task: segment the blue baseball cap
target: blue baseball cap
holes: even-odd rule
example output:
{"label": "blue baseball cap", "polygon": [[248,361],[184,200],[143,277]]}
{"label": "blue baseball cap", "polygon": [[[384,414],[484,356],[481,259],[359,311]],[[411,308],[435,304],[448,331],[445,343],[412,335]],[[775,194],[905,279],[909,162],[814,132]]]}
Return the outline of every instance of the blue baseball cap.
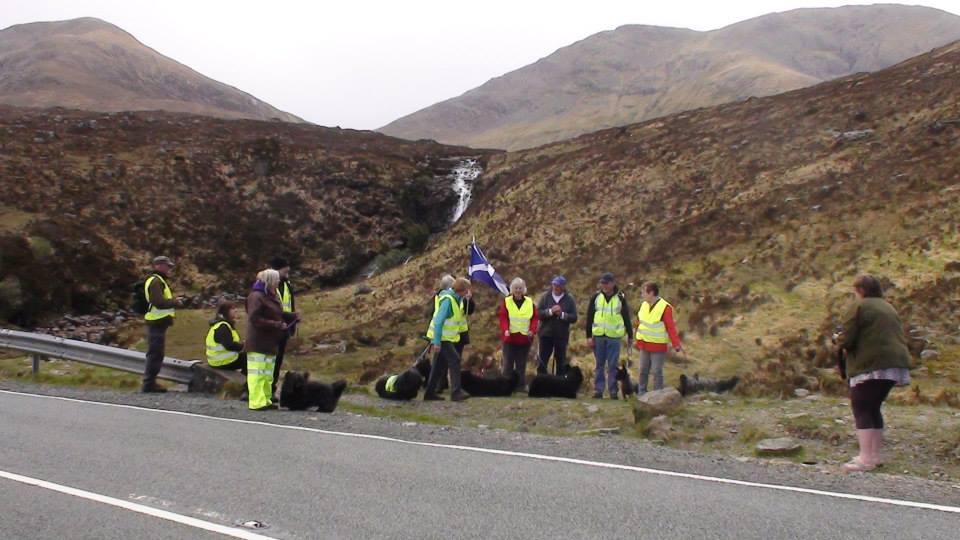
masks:
{"label": "blue baseball cap", "polygon": [[560,275],[559,275],[552,277],[551,283],[552,285],[565,286],[567,282],[567,281],[564,276]]}

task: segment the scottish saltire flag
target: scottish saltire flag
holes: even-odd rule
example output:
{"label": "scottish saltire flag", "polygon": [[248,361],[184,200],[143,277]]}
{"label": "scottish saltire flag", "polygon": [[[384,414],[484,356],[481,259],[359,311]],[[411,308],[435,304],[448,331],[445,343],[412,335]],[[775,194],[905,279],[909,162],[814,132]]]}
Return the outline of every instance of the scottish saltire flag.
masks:
{"label": "scottish saltire flag", "polygon": [[484,283],[504,295],[509,295],[509,288],[503,279],[495,270],[474,240],[470,246],[470,264],[468,270],[468,274],[471,280]]}

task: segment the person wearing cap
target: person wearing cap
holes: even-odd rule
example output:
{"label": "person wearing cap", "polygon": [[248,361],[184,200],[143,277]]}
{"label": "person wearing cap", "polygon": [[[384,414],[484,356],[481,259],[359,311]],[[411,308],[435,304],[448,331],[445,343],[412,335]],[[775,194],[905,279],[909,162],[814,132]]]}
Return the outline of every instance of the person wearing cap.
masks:
{"label": "person wearing cap", "polygon": [[[269,262],[270,268],[278,272],[280,279],[279,285],[277,289],[277,295],[280,301],[283,313],[290,314],[296,313],[295,306],[295,296],[289,279],[290,269],[290,265],[286,258],[280,257],[275,257]],[[286,346],[289,339],[296,331],[296,325],[291,325],[283,335],[281,340],[277,346],[277,352],[273,378],[272,390],[275,396],[280,372],[284,358]]]}
{"label": "person wearing cap", "polygon": [[608,272],[600,276],[598,292],[590,299],[586,320],[587,346],[593,349],[596,361],[595,368],[595,399],[602,399],[605,386],[611,399],[617,399],[617,389],[616,372],[618,368],[621,341],[627,334],[627,328],[631,328],[630,310],[624,293],[618,289],[614,275]]}
{"label": "person wearing cap", "polygon": [[500,326],[503,358],[502,363],[502,374],[508,377],[517,372],[517,389],[522,391],[525,387],[526,368],[529,352],[533,341],[533,337],[537,334],[539,321],[533,299],[526,295],[527,289],[525,282],[517,276],[510,284],[510,294],[500,304],[498,311]]}
{"label": "person wearing cap", "polygon": [[555,359],[555,373],[561,375],[566,371],[567,365],[566,353],[569,340],[570,326],[577,321],[576,300],[566,290],[566,280],[564,276],[558,275],[551,280],[551,288],[542,294],[537,303],[536,307],[540,324],[538,333],[539,345],[539,360],[537,368],[537,374],[543,374],[548,372],[548,364],[552,354]]}
{"label": "person wearing cap", "polygon": [[174,263],[168,256],[158,256],[152,260],[153,272],[144,282],[144,291],[148,304],[148,309],[144,316],[147,338],[147,347],[145,367],[142,383],[141,391],[145,393],[166,393],[166,388],[158,384],[156,380],[162,366],[165,353],[165,337],[168,328],[173,325],[176,313],[175,308],[183,305],[183,300],[174,297],[168,283],[169,277],[174,267]]}
{"label": "person wearing cap", "polygon": [[641,287],[642,303],[637,315],[636,346],[640,353],[640,371],[638,383],[638,397],[647,391],[649,375],[652,368],[653,374],[654,390],[663,389],[663,370],[669,342],[678,353],[682,348],[673,315],[673,308],[668,302],[659,296],[660,292],[658,284],[646,281]]}

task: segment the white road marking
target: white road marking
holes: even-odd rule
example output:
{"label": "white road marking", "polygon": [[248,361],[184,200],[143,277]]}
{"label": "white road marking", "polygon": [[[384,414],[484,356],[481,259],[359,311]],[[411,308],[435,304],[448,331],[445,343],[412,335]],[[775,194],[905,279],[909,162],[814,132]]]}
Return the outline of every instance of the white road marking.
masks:
{"label": "white road marking", "polygon": [[219,417],[186,412],[147,408],[138,406],[83,400],[79,399],[0,390],[2,394],[68,401],[96,405],[123,408],[142,411],[262,426],[346,437],[375,440],[410,445],[466,451],[580,465],[599,468],[623,470],[662,476],[791,492],[914,508],[960,514],[960,507],[836,492],[776,484],[770,484],[649,468],[555,456],[448,444],[413,441],[377,435],[334,431],[266,422]]}
{"label": "white road marking", "polygon": [[0,477],[24,484],[50,490],[112,506],[208,531],[236,538],[248,540],[274,540],[273,538],[241,529],[226,526],[136,503],[42,480],[0,470]]}

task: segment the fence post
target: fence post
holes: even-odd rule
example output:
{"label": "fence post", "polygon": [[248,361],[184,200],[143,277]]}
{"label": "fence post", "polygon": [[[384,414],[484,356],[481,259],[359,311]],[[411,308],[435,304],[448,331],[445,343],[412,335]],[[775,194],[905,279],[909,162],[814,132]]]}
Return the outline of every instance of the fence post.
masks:
{"label": "fence post", "polygon": [[32,354],[32,373],[34,376],[38,375],[40,367],[41,355],[37,354]]}

